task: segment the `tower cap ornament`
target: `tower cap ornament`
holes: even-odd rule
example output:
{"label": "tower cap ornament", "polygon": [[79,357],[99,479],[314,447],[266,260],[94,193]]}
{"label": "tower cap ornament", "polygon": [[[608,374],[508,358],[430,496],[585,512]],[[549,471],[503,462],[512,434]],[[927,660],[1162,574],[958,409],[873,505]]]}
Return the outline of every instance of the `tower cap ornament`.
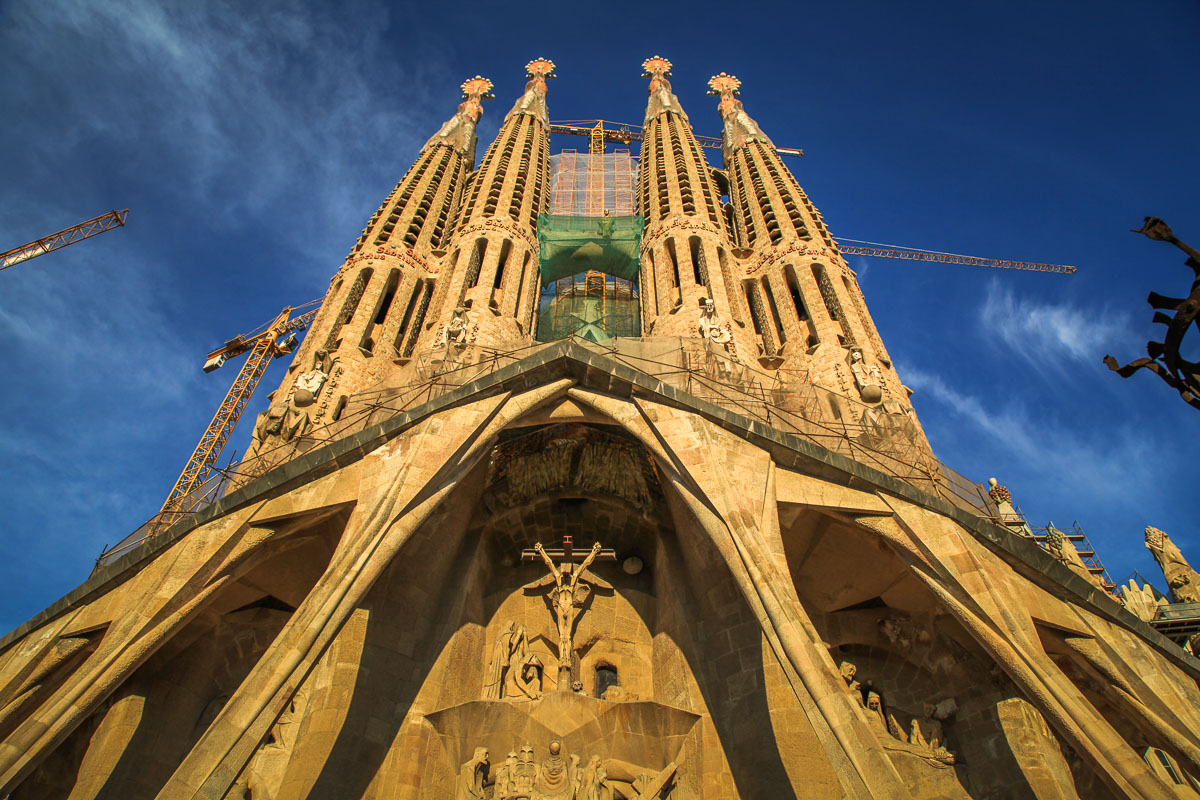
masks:
{"label": "tower cap ornament", "polygon": [[642,77],[655,79],[660,78],[671,78],[672,63],[668,60],[656,54],[642,63],[643,72]]}
{"label": "tower cap ornament", "polygon": [[735,76],[723,72],[711,77],[708,83],[709,90],[707,94],[721,98],[718,109],[723,116],[734,108],[740,93],[741,81]]}
{"label": "tower cap ornament", "polygon": [[553,79],[557,77],[554,73],[556,66],[551,60],[540,57],[529,62],[526,66],[526,77],[531,80],[542,79]]}
{"label": "tower cap ornament", "polygon": [[486,99],[495,99],[492,90],[495,87],[492,81],[479,75],[474,76],[474,77],[464,81],[460,88],[462,92],[462,99],[466,100],[474,98],[479,100]]}

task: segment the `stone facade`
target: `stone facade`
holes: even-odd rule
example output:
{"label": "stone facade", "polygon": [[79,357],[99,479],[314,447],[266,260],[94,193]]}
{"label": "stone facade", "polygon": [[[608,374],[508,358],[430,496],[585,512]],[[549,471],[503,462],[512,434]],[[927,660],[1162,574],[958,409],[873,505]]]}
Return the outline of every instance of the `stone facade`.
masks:
{"label": "stone facade", "polygon": [[[216,502],[102,563],[82,586],[0,641],[0,797],[31,798],[475,799],[580,800],[784,798],[1176,798],[1200,796],[1200,664],[1079,572],[1072,558],[1045,550],[929,477],[902,473],[864,444],[761,413],[769,404],[723,405],[717,389],[746,391],[751,371],[682,362],[658,373],[624,352],[567,340],[537,347],[529,339],[536,288],[536,211],[545,205],[545,83],[554,65],[542,59],[529,64],[529,83],[477,171],[471,162],[484,78],[464,84],[464,102],[366,229],[277,395],[284,420],[320,408],[283,444],[268,412],[258,448],[282,454]],[[651,84],[640,192],[648,221],[642,278],[645,318],[655,340],[679,338],[725,364],[762,367],[779,384],[802,371],[853,407],[911,409],[835,244],[736,96],[735,78],[713,78],[725,122],[726,172],[708,168],[668,82],[670,64],[657,57],[644,65]],[[1181,559],[1157,533],[1151,542],[1182,575]],[[454,365],[482,352],[466,379],[453,383]],[[733,202],[718,206],[726,180]]]}

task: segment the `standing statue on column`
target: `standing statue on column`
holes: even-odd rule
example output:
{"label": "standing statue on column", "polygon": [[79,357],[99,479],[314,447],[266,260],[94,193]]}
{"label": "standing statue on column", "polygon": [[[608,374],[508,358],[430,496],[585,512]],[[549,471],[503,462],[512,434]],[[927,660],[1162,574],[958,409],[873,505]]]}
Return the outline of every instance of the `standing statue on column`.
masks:
{"label": "standing statue on column", "polygon": [[555,565],[539,542],[534,548],[550,570],[550,576],[533,585],[539,586],[554,582],[549,594],[556,620],[558,635],[558,689],[570,688],[573,650],[572,642],[574,625],[579,612],[589,596],[592,588],[589,584],[580,581],[580,577],[600,553],[602,548],[599,543],[595,543],[582,563],[575,567],[568,561]]}
{"label": "standing statue on column", "polygon": [[1164,531],[1148,525],[1145,529],[1145,544],[1154,556],[1162,570],[1174,602],[1200,602],[1200,576],[1190,566],[1178,548]]}

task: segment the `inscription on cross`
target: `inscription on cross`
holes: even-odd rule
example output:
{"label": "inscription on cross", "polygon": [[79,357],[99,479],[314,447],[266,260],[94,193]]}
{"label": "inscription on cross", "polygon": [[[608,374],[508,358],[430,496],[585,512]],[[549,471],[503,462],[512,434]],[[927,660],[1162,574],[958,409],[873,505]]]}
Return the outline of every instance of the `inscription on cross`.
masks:
{"label": "inscription on cross", "polygon": [[[592,589],[592,585],[579,579],[596,559],[616,560],[615,550],[603,548],[597,541],[587,551],[575,551],[571,536],[563,535],[562,547],[546,550],[540,542],[522,552],[522,560],[541,559],[549,569],[550,575],[526,586],[527,591],[548,587],[550,604],[554,614],[558,635],[558,675],[557,686],[559,690],[570,690],[572,685],[573,637],[575,622]],[[589,573],[589,582],[604,588],[612,588],[599,577]],[[560,559],[557,565],[554,558]]]}

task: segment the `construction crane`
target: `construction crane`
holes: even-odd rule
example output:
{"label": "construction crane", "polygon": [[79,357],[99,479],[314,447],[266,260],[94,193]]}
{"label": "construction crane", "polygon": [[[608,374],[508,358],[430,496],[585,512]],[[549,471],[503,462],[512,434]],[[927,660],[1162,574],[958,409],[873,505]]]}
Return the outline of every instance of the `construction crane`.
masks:
{"label": "construction crane", "polygon": [[[1073,266],[986,258],[840,238],[837,241],[839,250],[845,254],[962,265],[1070,274],[1078,270]],[[608,141],[628,145],[634,141],[642,141],[643,136],[641,126],[600,120],[570,120],[550,123],[551,133],[589,136],[589,155],[604,154]],[[721,140],[713,137],[695,136],[701,146],[718,149],[722,147]],[[803,156],[803,150],[777,147],[776,151],[782,155]]]}
{"label": "construction crane", "polygon": [[[837,240],[839,250],[844,254],[858,255],[952,264],[1070,274],[1078,272],[1075,266],[995,259],[888,245],[851,239],[842,239]],[[862,246],[845,244],[845,242],[856,242]]]}
{"label": "construction crane", "polygon": [[[224,446],[272,359],[293,352],[298,343],[296,333],[307,328],[319,310],[320,300],[314,300],[294,308],[286,307],[270,322],[250,333],[237,336],[207,355],[203,368],[206,373],[222,367],[230,359],[246,352],[250,353],[160,510],[152,520],[147,535],[153,536],[166,530],[177,520],[190,512],[198,499],[189,497],[209,476]],[[314,306],[319,306],[294,318],[290,317],[292,311]],[[283,343],[277,340],[285,336]]]}
{"label": "construction crane", "polygon": [[[589,136],[589,152],[593,154],[603,154],[605,143],[612,142],[629,145],[632,141],[643,141],[643,132],[641,126],[631,124],[599,120],[569,120],[550,123],[550,133]],[[721,138],[695,135],[695,139],[702,147],[721,149],[723,145]],[[800,157],[804,154],[800,149],[776,147],[776,151],[781,155]]]}
{"label": "construction crane", "polygon": [[0,254],[0,270],[4,270],[17,264],[88,238],[98,235],[114,228],[124,226],[129,209],[119,211],[115,210],[4,252]]}

